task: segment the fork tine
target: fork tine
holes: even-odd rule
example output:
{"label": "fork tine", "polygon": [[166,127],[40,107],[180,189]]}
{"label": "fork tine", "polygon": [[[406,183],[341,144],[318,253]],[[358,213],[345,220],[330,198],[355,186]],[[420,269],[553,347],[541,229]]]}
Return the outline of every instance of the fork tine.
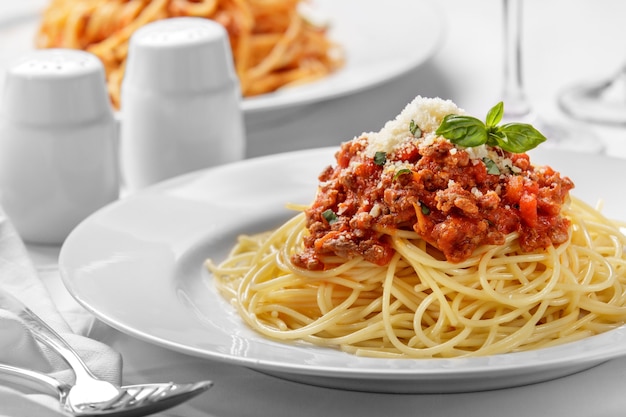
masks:
{"label": "fork tine", "polygon": [[175,388],[176,386],[173,382],[169,382],[168,385],[161,386],[153,392],[152,392],[144,397],[147,398],[152,399],[161,395],[161,396],[165,396]]}
{"label": "fork tine", "polygon": [[118,402],[121,399],[126,395],[126,390],[121,390],[119,394],[115,397],[105,402],[93,404],[89,407],[72,407],[75,411],[79,411],[84,412],[96,410],[108,410],[113,408]]}
{"label": "fork tine", "polygon": [[153,400],[161,403],[166,402],[179,403],[195,396],[209,389],[213,385],[212,381],[201,381],[199,382],[184,384],[172,384],[170,389],[159,394]]}
{"label": "fork tine", "polygon": [[145,387],[140,389],[138,388],[135,389],[131,386],[124,389],[124,395],[119,398],[118,401],[113,404],[116,408],[123,407],[127,407],[133,405],[140,405],[149,401],[147,401],[154,392],[158,390],[158,387],[150,388]]}
{"label": "fork tine", "polygon": [[[155,393],[160,391],[163,387],[156,387],[152,389],[147,389],[141,390],[137,392],[132,396],[134,397],[131,402],[139,404],[144,403],[151,402],[153,397]],[[169,388],[171,385],[171,383],[164,388]]]}
{"label": "fork tine", "polygon": [[120,410],[124,408],[130,407],[143,410],[141,415],[167,409],[175,406],[190,399],[207,390],[213,385],[212,381],[201,381],[196,383],[178,384],[171,382],[165,385],[157,384],[153,387],[149,385],[132,385],[122,387],[122,394],[109,402],[100,404],[99,410],[105,413],[109,410]]}
{"label": "fork tine", "polygon": [[122,402],[115,404],[116,407],[122,405],[133,405],[156,404],[171,403],[172,406],[185,401],[207,390],[213,385],[213,381],[201,381],[193,383],[177,384],[170,382],[165,385],[160,385],[153,388],[155,389],[149,389],[145,386],[141,389],[134,389],[134,386],[124,386],[126,394],[122,399]]}

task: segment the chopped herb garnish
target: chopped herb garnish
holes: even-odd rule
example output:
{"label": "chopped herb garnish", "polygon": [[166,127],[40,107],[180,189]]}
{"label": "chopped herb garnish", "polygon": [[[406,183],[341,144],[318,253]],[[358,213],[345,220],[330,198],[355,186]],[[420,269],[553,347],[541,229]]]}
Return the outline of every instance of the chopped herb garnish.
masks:
{"label": "chopped herb garnish", "polygon": [[407,174],[412,172],[411,170],[407,168],[403,168],[403,169],[398,170],[395,174],[393,178],[394,181],[397,180],[398,177],[402,175]]}
{"label": "chopped herb garnish", "polygon": [[446,115],[435,133],[444,137],[453,143],[465,147],[474,147],[486,144],[490,146],[497,147],[512,153],[523,153],[534,148],[546,140],[546,137],[530,124],[520,123],[507,123],[503,125],[498,125],[502,119],[504,111],[504,104],[500,102],[490,109],[486,117],[485,123],[475,117],[463,115],[452,114]]}
{"label": "chopped herb garnish", "polygon": [[418,125],[416,124],[414,120],[411,120],[409,125],[409,129],[411,133],[413,136],[418,138],[421,137],[422,133],[422,132]]}
{"label": "chopped herb garnish", "polygon": [[431,211],[430,211],[429,207],[427,207],[424,203],[420,202],[420,206],[422,214],[427,215],[429,215]]}
{"label": "chopped herb garnish", "polygon": [[326,209],[322,214],[322,215],[326,221],[330,224],[332,224],[338,220],[338,218],[337,216],[332,209]]}
{"label": "chopped herb garnish", "polygon": [[484,157],[483,160],[486,166],[488,175],[489,174],[495,175],[499,175],[501,173],[500,170],[495,162],[491,159],[487,157]]}
{"label": "chopped herb garnish", "polygon": [[383,166],[386,162],[386,152],[380,151],[379,151],[375,153],[374,157],[374,161],[376,165]]}

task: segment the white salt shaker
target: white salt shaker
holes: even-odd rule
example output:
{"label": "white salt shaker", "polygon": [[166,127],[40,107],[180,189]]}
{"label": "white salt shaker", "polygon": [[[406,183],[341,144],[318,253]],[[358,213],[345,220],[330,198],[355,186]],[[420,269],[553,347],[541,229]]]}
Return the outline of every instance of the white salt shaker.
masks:
{"label": "white salt shaker", "polygon": [[244,155],[245,133],[240,103],[241,96],[226,32],[222,26],[208,19],[189,17],[181,17],[157,21],[140,28],[131,37],[126,69],[121,92],[121,158],[123,178],[128,189],[132,191],[180,174],[242,159]]}
{"label": "white salt shaker", "polygon": [[117,126],[106,89],[104,70],[100,61],[93,55],[82,51],[59,49],[45,49],[31,52],[15,62],[7,71],[0,107],[0,203],[24,240],[35,243],[60,244],[76,225],[96,210],[118,198],[119,190],[119,169],[117,143]]}

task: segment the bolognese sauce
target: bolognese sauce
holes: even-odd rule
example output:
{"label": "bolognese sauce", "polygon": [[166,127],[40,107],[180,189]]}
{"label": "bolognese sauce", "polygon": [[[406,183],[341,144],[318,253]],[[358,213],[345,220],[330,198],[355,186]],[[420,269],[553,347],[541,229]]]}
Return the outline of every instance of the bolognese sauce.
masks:
{"label": "bolognese sauce", "polygon": [[292,261],[298,266],[312,270],[323,269],[325,256],[338,256],[345,259],[359,256],[372,263],[383,266],[389,263],[395,252],[388,237],[395,230],[413,231],[440,252],[442,258],[455,263],[465,260],[481,245],[502,245],[509,233],[518,232],[521,249],[526,253],[568,241],[570,222],[560,214],[569,192],[574,186],[573,182],[549,167],[534,167],[528,155],[511,153],[496,147],[484,147],[482,155],[477,156],[473,149],[460,148],[444,138],[432,134],[427,137],[418,129],[388,151],[378,151],[372,154],[369,135],[365,134],[343,144],[336,154],[336,165],[327,167],[320,175],[317,196],[306,212],[309,235],[305,238],[303,251],[293,256]]}

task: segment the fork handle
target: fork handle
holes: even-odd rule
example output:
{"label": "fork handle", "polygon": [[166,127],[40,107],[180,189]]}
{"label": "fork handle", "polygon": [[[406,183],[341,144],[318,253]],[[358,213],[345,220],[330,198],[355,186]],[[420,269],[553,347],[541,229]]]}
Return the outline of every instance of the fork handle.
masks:
{"label": "fork handle", "polygon": [[60,336],[57,332],[18,299],[6,291],[0,290],[0,308],[4,308],[12,312],[24,321],[36,339],[45,344],[62,356],[65,361],[71,366],[75,373],[77,379],[86,376],[93,377],[92,373],[83,361],[67,341]]}
{"label": "fork handle", "polygon": [[43,391],[63,399],[69,390],[69,386],[66,385],[47,375],[31,370],[26,369],[3,364],[0,364],[0,380],[11,384],[35,390],[39,392]]}

